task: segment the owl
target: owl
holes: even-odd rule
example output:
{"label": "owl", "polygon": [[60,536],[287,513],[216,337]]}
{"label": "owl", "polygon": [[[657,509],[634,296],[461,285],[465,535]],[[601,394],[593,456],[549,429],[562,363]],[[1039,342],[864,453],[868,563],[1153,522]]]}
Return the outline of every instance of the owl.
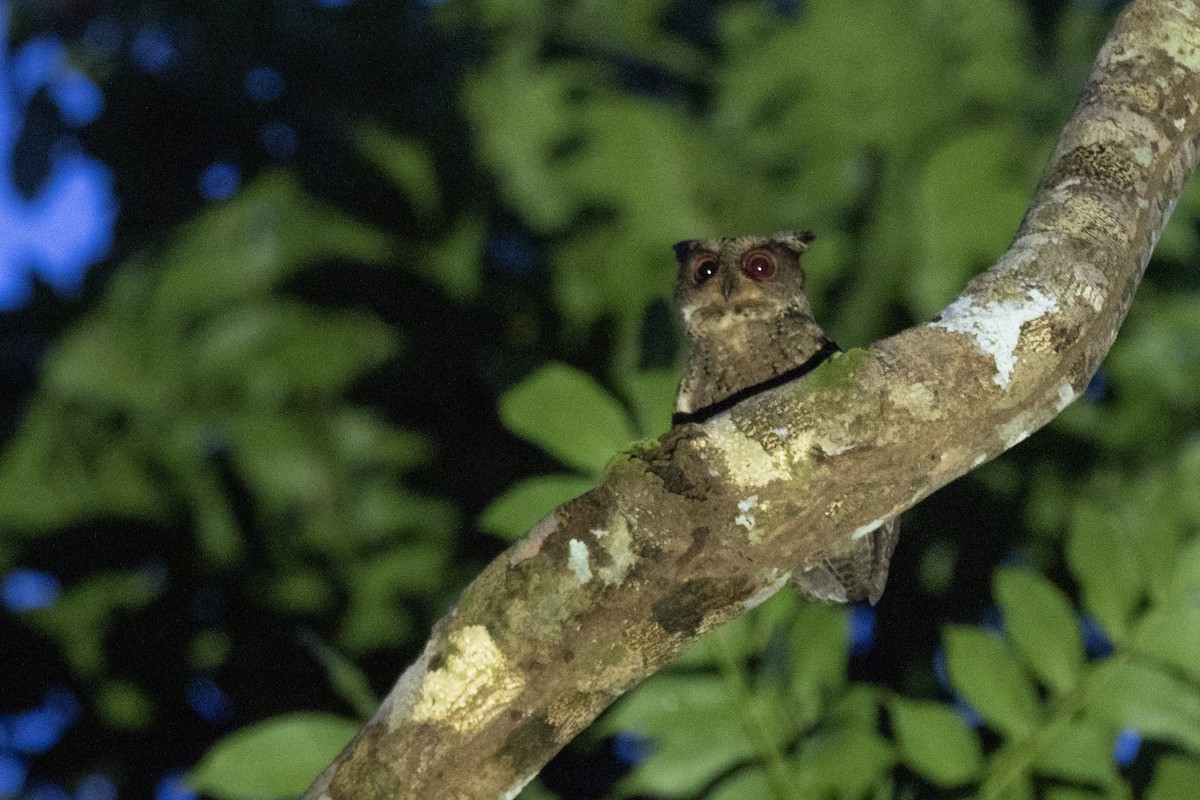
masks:
{"label": "owl", "polygon": [[[755,236],[683,241],[674,246],[678,264],[675,292],[687,338],[686,361],[677,395],[675,422],[702,421],[751,395],[805,374],[838,350],[814,318],[805,291],[805,273],[799,260],[814,236],[808,232],[780,232],[767,237]],[[869,534],[847,541],[846,548],[794,577],[792,582],[804,595],[822,602],[852,602],[867,598],[874,604],[882,594],[898,533],[898,519],[892,518]]]}

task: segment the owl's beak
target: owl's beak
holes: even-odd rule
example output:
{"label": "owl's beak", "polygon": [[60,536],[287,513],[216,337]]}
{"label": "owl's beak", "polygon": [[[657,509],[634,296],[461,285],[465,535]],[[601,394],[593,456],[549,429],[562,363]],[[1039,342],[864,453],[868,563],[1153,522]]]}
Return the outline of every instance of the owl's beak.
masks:
{"label": "owl's beak", "polygon": [[736,271],[727,269],[722,271],[721,282],[721,288],[724,300],[728,301],[735,288],[737,280]]}

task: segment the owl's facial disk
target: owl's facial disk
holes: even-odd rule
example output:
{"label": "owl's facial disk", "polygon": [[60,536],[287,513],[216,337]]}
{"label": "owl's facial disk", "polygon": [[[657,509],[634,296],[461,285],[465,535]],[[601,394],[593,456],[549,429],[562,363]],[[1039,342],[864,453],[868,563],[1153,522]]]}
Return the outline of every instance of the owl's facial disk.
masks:
{"label": "owl's facial disk", "polygon": [[755,306],[762,306],[764,311],[775,306],[766,299],[762,285],[774,279],[777,267],[774,254],[763,248],[756,248],[746,253],[736,260],[722,259],[716,254],[701,251],[693,255],[690,264],[691,278],[697,290],[697,300],[703,299],[692,311],[707,315],[724,316],[730,313],[746,314],[755,312]]}

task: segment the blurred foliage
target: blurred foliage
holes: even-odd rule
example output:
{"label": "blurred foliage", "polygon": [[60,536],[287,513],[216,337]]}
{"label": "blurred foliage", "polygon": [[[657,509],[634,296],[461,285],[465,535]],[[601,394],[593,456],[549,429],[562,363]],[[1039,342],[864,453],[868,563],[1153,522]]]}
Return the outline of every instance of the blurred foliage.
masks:
{"label": "blurred foliage", "polygon": [[[667,429],[681,352],[670,298],[676,239],[808,227],[819,235],[806,261],[815,313],[842,345],[854,346],[932,315],[1006,247],[1113,15],[1093,4],[974,0],[751,2],[464,0],[403,6],[412,39],[394,42],[389,9],[364,1],[304,29],[295,16],[240,36],[306,31],[293,50],[321,58],[305,86],[335,104],[363,83],[356,58],[377,39],[387,69],[431,69],[450,106],[422,125],[417,100],[391,112],[385,89],[343,115],[291,107],[315,142],[289,170],[265,170],[230,201],[206,209],[164,239],[151,186],[127,209],[126,256],[103,273],[54,337],[0,452],[0,571],[36,563],[62,580],[56,603],[12,613],[95,714],[80,724],[164,761],[156,738],[182,730],[169,696],[191,677],[214,676],[235,699],[233,721],[181,732],[192,784],[214,798],[292,796],[344,741],[418,649],[429,624],[483,561],[565,500],[593,486],[616,450]],[[524,792],[524,797],[799,798],[1192,798],[1200,796],[1200,287],[1200,191],[1194,181],[1181,200],[1119,338],[1087,395],[1036,437],[911,511],[885,599],[875,610],[812,606],[786,591],[706,638],[622,700]],[[224,12],[197,9],[192,46],[212,85],[230,84]],[[143,150],[110,133],[118,178]],[[193,83],[180,106],[203,106],[213,88]],[[165,663],[160,686],[131,652]],[[214,585],[228,598],[221,613],[206,611]],[[115,93],[130,84],[96,68]],[[93,754],[106,770],[139,772]],[[117,95],[127,117],[144,106]]]}
{"label": "blurred foliage", "polygon": [[[396,479],[428,457],[425,440],[344,403],[343,396],[353,378],[396,354],[397,334],[368,314],[313,309],[272,295],[277,284],[313,261],[335,257],[379,261],[388,253],[382,236],[307,199],[285,175],[267,175],[230,203],[191,222],[162,253],[135,260],[113,277],[103,302],[65,335],[44,367],[41,387],[26,412],[24,428],[0,460],[0,523],[31,537],[96,516],[163,518],[183,510],[190,515],[197,557],[215,569],[247,556],[245,535],[225,483],[236,479],[255,500],[254,524],[289,533],[268,542],[261,601],[302,617],[320,611],[343,591],[348,598],[337,641],[352,654],[403,641],[414,631],[395,601],[403,593],[435,593],[450,552],[456,515],[445,503],[413,494]],[[69,591],[56,606],[29,617],[33,624],[61,638],[79,672],[93,676],[100,668],[98,645],[111,610],[151,599],[149,587],[118,592],[93,580]]]}
{"label": "blurred foliage", "polygon": [[295,713],[274,718],[231,735],[212,749],[189,776],[188,782],[206,794],[222,799],[249,797],[268,799],[295,797],[305,790],[315,774],[331,762],[360,726],[356,721],[316,713]]}
{"label": "blurred foliage", "polygon": [[501,420],[512,433],[534,444],[577,471],[573,472],[538,476],[519,481],[484,510],[480,520],[481,528],[510,540],[522,536],[555,507],[591,489],[602,479],[604,468],[613,455],[627,448],[639,432],[645,439],[669,429],[676,376],[640,373],[629,384],[636,395],[630,399],[631,405],[642,411],[640,430],[634,431],[629,414],[619,401],[586,374],[562,364],[548,364],[506,392],[498,401]]}

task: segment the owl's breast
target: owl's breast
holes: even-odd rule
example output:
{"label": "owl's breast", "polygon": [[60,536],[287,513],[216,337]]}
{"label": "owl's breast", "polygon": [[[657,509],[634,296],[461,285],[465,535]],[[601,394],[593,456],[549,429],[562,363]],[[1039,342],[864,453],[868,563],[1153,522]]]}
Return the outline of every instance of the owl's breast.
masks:
{"label": "owl's breast", "polygon": [[693,315],[688,328],[688,352],[677,398],[676,412],[690,413],[719,402],[736,393],[773,378],[802,364],[820,349],[825,340],[823,332],[811,319],[792,316],[757,317],[747,314],[726,313],[706,320]]}

